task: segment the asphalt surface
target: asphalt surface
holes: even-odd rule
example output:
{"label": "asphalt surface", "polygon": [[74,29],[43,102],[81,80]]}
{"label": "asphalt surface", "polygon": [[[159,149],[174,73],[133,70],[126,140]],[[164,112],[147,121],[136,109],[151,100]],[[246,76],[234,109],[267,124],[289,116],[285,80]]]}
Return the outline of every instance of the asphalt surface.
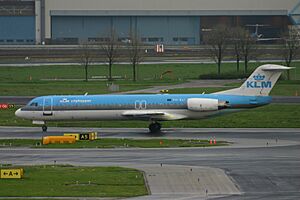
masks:
{"label": "asphalt surface", "polygon": [[272,103],[300,103],[300,96],[273,96],[272,99]]}
{"label": "asphalt surface", "polygon": [[[0,63],[0,67],[22,67],[43,66],[55,65],[58,66],[68,66],[81,65],[81,64],[77,62],[63,61],[58,62],[55,60],[51,61],[51,59],[45,60],[25,60],[27,59],[17,60],[13,59],[13,63],[11,60],[10,62],[6,60],[4,63]],[[148,58],[148,61],[144,61],[139,64],[143,64],[147,65],[154,64],[175,64],[182,63],[187,64],[185,63],[194,64],[215,64],[215,61],[211,60],[206,57],[201,59],[197,58],[189,57],[182,57],[154,57],[152,58]],[[262,59],[260,60],[250,61],[250,63],[268,63],[281,62],[285,62],[284,60],[280,59]],[[102,65],[107,64],[106,62],[93,62],[89,65]],[[236,61],[234,60],[224,60],[223,63],[236,63]],[[116,64],[125,64],[123,65],[132,64],[129,62],[116,62]],[[299,62],[300,60],[295,60],[295,62]],[[1,51],[1,46],[0,49]]]}
{"label": "asphalt surface", "polygon": [[[17,105],[25,105],[31,100],[35,97],[32,96],[0,96],[0,104],[3,103],[5,103]],[[300,103],[300,96],[273,96],[272,99],[272,103]],[[170,88],[163,86],[159,87],[157,87],[150,89],[146,89],[142,91],[145,92],[150,92],[157,93],[161,90],[166,89],[170,89]],[[136,91],[133,92],[136,93]]]}
{"label": "asphalt surface", "polygon": [[[179,167],[196,168],[200,167],[223,170],[226,175],[236,186],[239,192],[230,192],[223,195],[213,195],[208,194],[208,198],[227,199],[268,199],[272,200],[293,199],[300,199],[300,129],[164,129],[164,134],[155,137],[184,138],[207,138],[214,137],[218,140],[227,140],[235,143],[229,147],[207,148],[183,148],[161,149],[147,149],[137,148],[129,149],[125,148],[119,149],[37,149],[15,148],[0,148],[0,157],[1,163],[24,164],[51,164],[55,160],[60,164],[65,164],[98,166],[117,165],[149,170],[151,168],[156,167],[153,176],[162,173],[159,169],[161,162],[163,167]],[[89,129],[67,128],[51,128],[50,126],[48,135],[59,134],[65,132],[97,131],[103,137],[132,137],[139,138],[152,137],[147,133],[147,129]],[[36,138],[41,137],[41,132],[39,128],[0,127],[0,138],[5,138],[9,137]],[[174,191],[167,194],[155,193],[150,196],[133,198],[134,199],[204,199],[207,197],[196,193],[177,193]],[[173,178],[181,174],[187,175],[189,173],[178,173],[168,174],[165,176],[173,175]],[[193,183],[188,177],[185,181]],[[221,188],[216,191],[224,190]],[[173,187],[174,183],[170,182]]]}
{"label": "asphalt surface", "polygon": [[227,87],[228,88],[229,87],[224,84],[239,83],[242,81],[235,79],[231,79],[227,80],[225,79],[223,80],[191,80],[188,82],[174,85],[160,86],[156,86],[149,88],[138,90],[136,90],[124,92],[121,92],[125,94],[136,93],[160,93],[161,90],[166,90],[182,88],[199,88],[203,87],[204,88],[215,87],[219,87],[224,88],[225,91]]}
{"label": "asphalt surface", "polygon": [[0,103],[4,103],[18,105],[25,105],[31,100],[35,97],[33,96],[0,96]]}

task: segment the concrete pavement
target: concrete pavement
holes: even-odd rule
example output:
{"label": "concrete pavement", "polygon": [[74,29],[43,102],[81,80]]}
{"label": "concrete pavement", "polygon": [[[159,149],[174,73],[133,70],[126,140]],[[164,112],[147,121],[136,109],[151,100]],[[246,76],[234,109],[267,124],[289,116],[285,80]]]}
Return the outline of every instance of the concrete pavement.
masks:
{"label": "concrete pavement", "polygon": [[[201,199],[231,195],[240,195],[241,193],[238,188],[235,184],[226,174],[223,170],[215,168],[205,167],[186,166],[174,165],[167,165],[164,164],[161,166],[154,165],[156,166],[147,165],[134,167],[138,169],[146,172],[146,178],[151,191],[150,199],[172,199],[170,198],[178,199],[178,196],[183,199],[188,198]],[[132,199],[143,199],[146,197],[137,197]]]}

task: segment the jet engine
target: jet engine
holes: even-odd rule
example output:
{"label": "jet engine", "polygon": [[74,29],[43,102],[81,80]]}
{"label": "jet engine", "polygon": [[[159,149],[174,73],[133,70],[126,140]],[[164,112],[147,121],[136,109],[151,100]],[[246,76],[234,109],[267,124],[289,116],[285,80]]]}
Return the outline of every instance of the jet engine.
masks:
{"label": "jet engine", "polygon": [[219,103],[218,99],[200,98],[190,98],[187,100],[187,104],[188,110],[195,111],[215,111],[219,110]]}

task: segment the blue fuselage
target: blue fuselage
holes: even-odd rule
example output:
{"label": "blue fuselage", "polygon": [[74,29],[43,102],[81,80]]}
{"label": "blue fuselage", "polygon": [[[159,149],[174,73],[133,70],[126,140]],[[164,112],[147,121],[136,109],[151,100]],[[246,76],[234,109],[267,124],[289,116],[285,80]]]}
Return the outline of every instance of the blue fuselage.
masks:
{"label": "blue fuselage", "polygon": [[[41,122],[63,120],[119,120],[136,119],[162,121],[168,120],[191,119],[201,119],[218,114],[238,111],[242,109],[256,107],[265,105],[271,102],[271,97],[267,96],[242,96],[234,95],[212,94],[159,94],[155,95],[78,95],[56,96],[44,96],[35,98],[24,107],[16,111],[16,116],[36,122]],[[189,101],[196,99],[195,105],[189,105]],[[207,102],[208,109],[205,108],[205,102],[202,106],[202,101]],[[200,104],[197,103],[200,98]]]}
{"label": "blue fuselage", "polygon": [[85,95],[51,96],[44,96],[35,98],[24,107],[23,106],[22,110],[42,110],[46,107],[52,107],[53,110],[110,110],[139,109],[187,109],[187,99],[192,98],[202,98],[217,99],[221,101],[227,102],[229,106],[228,108],[243,108],[256,107],[268,104],[272,101],[270,96],[245,96],[231,95],[209,94],[158,94],[156,95]]}

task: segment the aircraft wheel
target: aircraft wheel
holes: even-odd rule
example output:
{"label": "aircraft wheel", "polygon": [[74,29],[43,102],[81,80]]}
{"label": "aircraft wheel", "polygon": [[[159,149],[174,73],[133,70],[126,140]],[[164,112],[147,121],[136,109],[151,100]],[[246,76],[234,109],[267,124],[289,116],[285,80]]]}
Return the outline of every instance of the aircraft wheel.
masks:
{"label": "aircraft wheel", "polygon": [[161,128],[161,124],[156,122],[155,123],[151,123],[149,126],[149,129],[151,133],[156,133],[160,132]]}
{"label": "aircraft wheel", "polygon": [[47,132],[47,127],[48,126],[44,125],[42,127],[43,132]]}

